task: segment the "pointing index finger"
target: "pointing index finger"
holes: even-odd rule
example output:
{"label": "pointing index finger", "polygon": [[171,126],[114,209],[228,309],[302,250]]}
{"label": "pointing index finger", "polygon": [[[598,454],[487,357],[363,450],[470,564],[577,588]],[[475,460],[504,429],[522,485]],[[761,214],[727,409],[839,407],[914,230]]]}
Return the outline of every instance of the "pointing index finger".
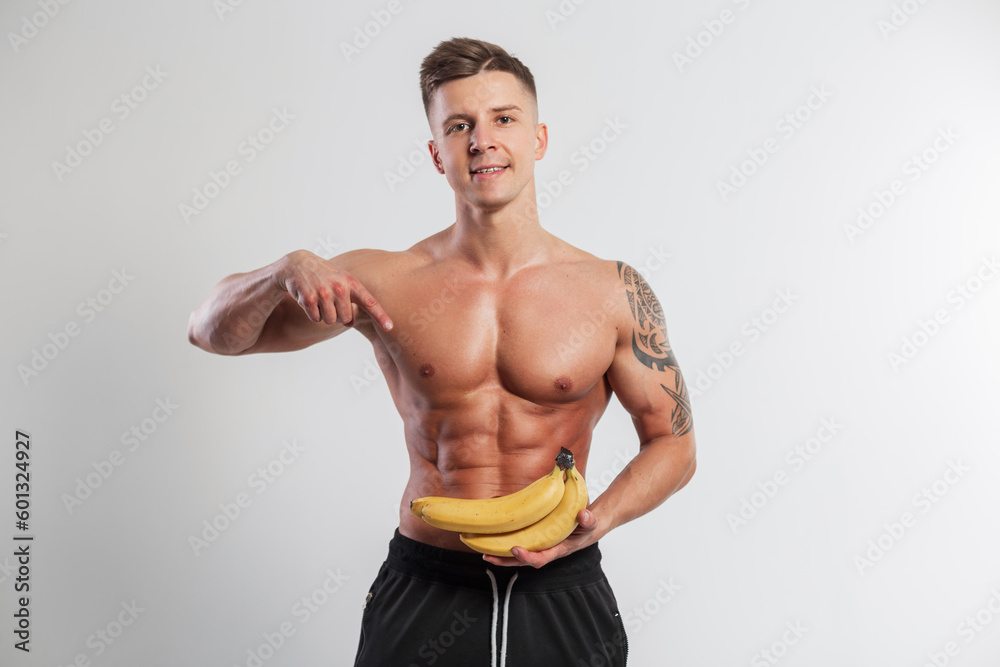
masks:
{"label": "pointing index finger", "polygon": [[382,307],[363,285],[357,284],[351,294],[351,300],[378,322],[385,332],[393,329],[393,323]]}

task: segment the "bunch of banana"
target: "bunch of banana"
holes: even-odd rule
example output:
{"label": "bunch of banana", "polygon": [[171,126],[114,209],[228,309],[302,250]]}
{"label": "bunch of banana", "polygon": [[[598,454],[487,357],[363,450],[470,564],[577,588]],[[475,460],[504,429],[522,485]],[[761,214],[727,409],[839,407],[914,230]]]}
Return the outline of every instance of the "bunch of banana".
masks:
{"label": "bunch of banana", "polygon": [[429,524],[442,529],[459,532],[461,541],[478,552],[498,556],[512,556],[510,549],[516,545],[532,551],[540,551],[554,546],[566,538],[576,528],[578,513],[588,505],[588,495],[585,481],[575,468],[572,452],[562,447],[552,472],[513,494],[490,499],[463,499],[440,497],[425,497],[410,501],[411,512]]}

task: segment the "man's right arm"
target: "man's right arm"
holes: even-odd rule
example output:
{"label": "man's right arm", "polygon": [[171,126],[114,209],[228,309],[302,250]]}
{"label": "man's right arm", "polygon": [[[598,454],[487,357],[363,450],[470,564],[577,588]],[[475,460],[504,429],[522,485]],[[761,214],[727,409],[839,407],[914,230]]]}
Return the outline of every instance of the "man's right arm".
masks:
{"label": "man's right arm", "polygon": [[201,306],[190,314],[188,332],[189,341],[204,350],[223,355],[294,351],[333,337],[355,324],[360,311],[364,311],[387,332],[392,326],[390,319],[368,290],[345,268],[353,257],[370,251],[355,251],[327,261],[307,251],[300,250],[288,254],[272,264],[252,272],[231,275],[221,281]]}

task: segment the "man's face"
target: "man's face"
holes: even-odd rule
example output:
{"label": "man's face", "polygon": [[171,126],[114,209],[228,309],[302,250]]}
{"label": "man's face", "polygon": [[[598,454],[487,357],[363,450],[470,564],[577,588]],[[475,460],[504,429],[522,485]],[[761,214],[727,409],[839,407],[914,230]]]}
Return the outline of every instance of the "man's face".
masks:
{"label": "man's face", "polygon": [[534,100],[513,75],[507,72],[487,71],[473,76],[446,82],[435,91],[430,108],[429,121],[434,139],[429,143],[435,166],[447,179],[457,197],[479,210],[496,211],[513,202],[534,200],[534,162],[545,154],[547,143],[547,131],[544,124],[537,124]]}

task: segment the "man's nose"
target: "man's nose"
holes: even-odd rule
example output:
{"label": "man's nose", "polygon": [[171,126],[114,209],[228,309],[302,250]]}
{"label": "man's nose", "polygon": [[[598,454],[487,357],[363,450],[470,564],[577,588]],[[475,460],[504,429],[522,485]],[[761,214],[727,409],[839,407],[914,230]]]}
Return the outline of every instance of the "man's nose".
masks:
{"label": "man's nose", "polygon": [[477,124],[470,134],[470,150],[473,152],[484,152],[489,149],[495,148],[495,136],[493,132],[493,128],[486,124]]}

